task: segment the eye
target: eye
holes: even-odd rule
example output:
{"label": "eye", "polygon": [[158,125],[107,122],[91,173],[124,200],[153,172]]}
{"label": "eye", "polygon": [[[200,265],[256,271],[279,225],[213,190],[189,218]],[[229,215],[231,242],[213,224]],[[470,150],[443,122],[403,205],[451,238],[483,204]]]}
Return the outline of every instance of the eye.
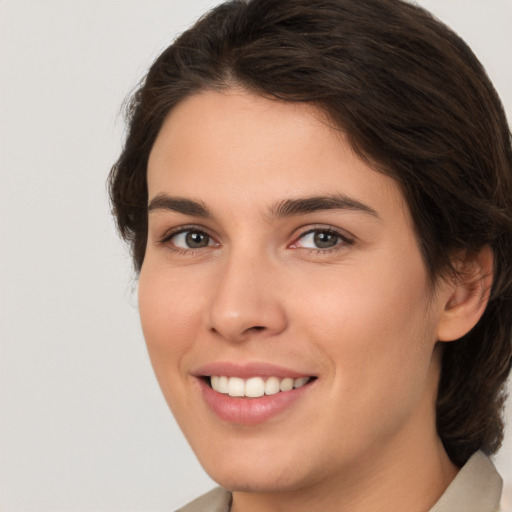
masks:
{"label": "eye", "polygon": [[351,241],[336,231],[328,229],[313,229],[301,235],[293,245],[296,248],[301,248],[321,250],[326,250],[335,248]]}
{"label": "eye", "polygon": [[161,243],[171,243],[175,248],[182,249],[198,249],[217,245],[213,240],[211,236],[204,232],[196,229],[186,229],[172,234],[164,239]]}

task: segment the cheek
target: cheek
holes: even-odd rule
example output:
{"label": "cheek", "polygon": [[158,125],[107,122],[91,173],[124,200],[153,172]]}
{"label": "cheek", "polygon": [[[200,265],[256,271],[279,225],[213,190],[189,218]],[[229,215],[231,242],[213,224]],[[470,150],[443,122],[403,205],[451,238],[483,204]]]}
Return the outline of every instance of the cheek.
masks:
{"label": "cheek", "polygon": [[138,292],[139,311],[145,340],[152,363],[158,378],[160,370],[165,371],[164,367],[169,365],[176,366],[190,347],[196,335],[196,331],[199,325],[199,317],[198,294],[194,292],[194,286],[183,286],[186,284],[161,271],[156,272],[147,267],[143,267],[140,274]]}
{"label": "cheek", "polygon": [[[428,291],[426,278],[421,261],[395,273],[376,266],[363,272],[341,272],[337,280],[316,279],[315,285],[323,292],[319,294],[309,294],[308,300],[301,304],[303,327],[308,333],[308,337],[315,341],[319,351],[324,351],[328,356],[337,376],[336,391],[344,396],[357,396],[358,400],[372,402],[377,396],[384,400],[397,399],[402,401],[417,395],[425,384],[435,343],[435,316],[428,313]],[[301,292],[295,296],[305,296]]]}
{"label": "cheek", "polygon": [[[341,267],[334,272],[314,273],[304,273],[301,279],[294,280],[301,288],[294,291],[293,296],[301,312],[295,316],[308,316],[310,323],[314,330],[325,333],[329,336],[346,338],[345,334],[359,345],[362,340],[370,337],[378,347],[380,339],[388,338],[395,339],[396,343],[400,343],[400,338],[420,335],[430,320],[427,279],[421,262],[405,262],[399,272],[394,272],[395,266],[390,261],[387,265],[381,259],[380,264],[366,265],[361,268]],[[349,336],[356,332],[360,333],[358,337]]]}

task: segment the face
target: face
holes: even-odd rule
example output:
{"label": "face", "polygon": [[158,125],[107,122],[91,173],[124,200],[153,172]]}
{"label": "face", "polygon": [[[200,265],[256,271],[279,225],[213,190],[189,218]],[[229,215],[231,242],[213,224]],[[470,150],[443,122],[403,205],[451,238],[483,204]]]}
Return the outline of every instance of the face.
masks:
{"label": "face", "polygon": [[353,153],[342,133],[329,127],[311,106],[268,100],[239,90],[198,93],[179,104],[167,118],[151,152],[148,169],[149,205],[149,236],[139,284],[140,315],[150,357],[165,398],[202,465],[215,480],[231,490],[290,490],[344,476],[350,478],[397,454],[416,453],[435,438],[434,402],[440,366],[435,347],[443,293],[432,294],[404,200],[394,180],[371,169]]}

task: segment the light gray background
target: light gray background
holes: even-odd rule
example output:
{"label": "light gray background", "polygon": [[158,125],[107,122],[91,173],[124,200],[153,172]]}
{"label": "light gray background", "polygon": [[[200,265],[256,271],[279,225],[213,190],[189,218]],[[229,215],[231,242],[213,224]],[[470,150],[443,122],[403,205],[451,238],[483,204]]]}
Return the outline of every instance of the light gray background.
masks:
{"label": "light gray background", "polygon": [[[152,60],[174,37],[217,0],[87,0],[0,0],[0,279],[0,327],[0,510],[6,512],[157,511],[172,510],[213,485],[200,469],[167,410],[150,368],[138,321],[134,280],[126,250],[116,237],[103,184],[120,147],[124,125],[119,114],[121,102],[144,73]],[[424,0],[420,2],[454,27],[469,43],[486,66],[512,118],[512,0]],[[510,487],[512,480],[512,412],[509,404],[509,433],[497,462]]]}

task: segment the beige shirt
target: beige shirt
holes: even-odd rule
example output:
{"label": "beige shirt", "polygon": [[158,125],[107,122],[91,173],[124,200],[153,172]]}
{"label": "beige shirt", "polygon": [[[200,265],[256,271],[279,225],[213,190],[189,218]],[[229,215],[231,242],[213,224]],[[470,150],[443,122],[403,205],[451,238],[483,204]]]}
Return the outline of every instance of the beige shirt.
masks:
{"label": "beige shirt", "polygon": [[[498,512],[502,488],[502,480],[490,459],[481,452],[476,452],[461,469],[455,478],[435,505],[428,512]],[[231,494],[221,488],[216,488],[175,512],[229,512],[231,505]]]}

